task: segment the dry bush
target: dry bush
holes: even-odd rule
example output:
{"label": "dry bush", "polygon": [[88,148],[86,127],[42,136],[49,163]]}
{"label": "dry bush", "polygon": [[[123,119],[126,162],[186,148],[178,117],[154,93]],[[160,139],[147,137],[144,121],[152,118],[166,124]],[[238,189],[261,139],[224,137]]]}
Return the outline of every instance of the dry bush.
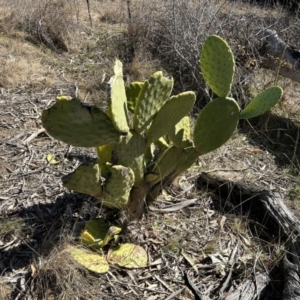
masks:
{"label": "dry bush", "polygon": [[[23,1],[17,0],[13,0],[8,3],[4,1],[0,2],[1,7],[11,13],[6,15],[1,21],[2,26],[10,27],[14,27],[14,29],[23,31],[27,33],[26,39],[35,44],[42,44],[51,49],[59,52],[68,51],[69,35],[76,25],[76,16],[80,7],[77,3],[79,1],[50,0],[38,0],[40,1],[28,0]],[[12,32],[11,28],[8,28],[8,32]]]}
{"label": "dry bush", "polygon": [[224,38],[230,45],[235,55],[237,65],[233,95],[238,98],[242,107],[249,99],[249,94],[245,88],[251,82],[254,71],[258,69],[260,62],[258,50],[254,37],[257,33],[257,28],[272,28],[285,35],[287,28],[292,26],[293,21],[282,7],[272,8],[255,6],[239,1],[213,1],[203,0],[199,1],[193,0],[182,1],[170,0],[162,2],[154,0],[150,1],[132,1],[131,10],[132,17],[129,35],[133,46],[143,49],[147,53],[151,53],[152,57],[159,59],[166,70],[171,73],[175,80],[175,91],[192,90],[197,92],[199,100],[209,101],[211,96],[203,80],[199,67],[199,55],[201,46],[208,35],[217,34]]}

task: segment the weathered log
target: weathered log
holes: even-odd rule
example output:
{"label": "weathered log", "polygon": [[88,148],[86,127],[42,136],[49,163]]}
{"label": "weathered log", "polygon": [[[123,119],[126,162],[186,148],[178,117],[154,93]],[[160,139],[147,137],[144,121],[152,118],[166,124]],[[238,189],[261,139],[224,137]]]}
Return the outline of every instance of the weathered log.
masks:
{"label": "weathered log", "polygon": [[275,30],[258,28],[255,37],[260,45],[259,47],[259,51],[262,59],[261,66],[267,68],[271,69],[276,71],[279,70],[279,74],[283,76],[291,79],[297,82],[300,82],[300,51],[294,47],[286,43],[280,38]]}
{"label": "weathered log", "polygon": [[[293,300],[300,299],[300,223],[298,219],[284,203],[284,195],[278,192],[271,191],[251,185],[247,185],[243,182],[233,182],[228,180],[228,178],[222,178],[222,173],[215,172],[211,173],[202,172],[200,176],[199,180],[208,184],[210,188],[218,189],[219,194],[225,196],[228,201],[228,195],[231,195],[230,200],[234,202],[234,205],[246,205],[245,209],[250,210],[250,214],[255,214],[255,218],[261,216],[261,220],[265,227],[269,228],[271,232],[275,230],[282,233],[286,243],[286,253],[283,259],[283,265],[285,282],[282,300]],[[253,294],[253,298],[249,297],[250,291],[258,292],[258,290],[252,289],[253,282],[246,282],[238,289],[229,294],[225,299],[229,300],[240,299],[256,299],[257,295]],[[267,286],[266,274],[262,274],[262,280],[260,283],[260,291],[264,290],[263,282]]]}

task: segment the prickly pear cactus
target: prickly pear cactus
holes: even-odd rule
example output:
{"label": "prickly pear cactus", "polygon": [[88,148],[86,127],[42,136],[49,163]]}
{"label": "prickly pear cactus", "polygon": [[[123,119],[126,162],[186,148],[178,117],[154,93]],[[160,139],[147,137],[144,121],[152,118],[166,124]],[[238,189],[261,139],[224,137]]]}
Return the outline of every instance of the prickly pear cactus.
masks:
{"label": "prickly pear cactus", "polygon": [[156,114],[168,99],[171,93],[173,86],[173,79],[169,79],[163,76],[162,72],[160,71],[155,73],[151,76],[150,80],[145,82],[143,85],[136,102],[134,117],[134,130],[139,133],[146,129],[146,128],[151,122]]}
{"label": "prickly pear cactus", "polygon": [[267,89],[256,96],[247,106],[240,114],[240,119],[246,119],[255,117],[264,113],[274,106],[282,96],[283,92],[283,90],[279,87],[275,86]]}
{"label": "prickly pear cactus", "polygon": [[[191,92],[187,92],[171,97],[161,108],[157,113],[154,118],[152,123],[147,133],[147,143],[150,144],[155,142],[161,137],[165,135],[185,116],[190,112],[195,102],[196,98],[195,93]],[[165,121],[168,120],[168,122]]]}
{"label": "prickly pear cactus", "polygon": [[75,99],[69,100],[65,97],[59,97],[53,106],[48,109],[43,111],[42,116],[42,123],[47,132],[53,137],[70,145],[82,147],[95,147],[117,141],[122,135],[127,133],[122,133],[116,129],[107,115],[98,108],[93,106],[88,106],[81,103],[79,99]]}
{"label": "prickly pear cactus", "polygon": [[127,101],[124,83],[123,76],[122,67],[122,63],[117,59],[114,66],[114,76],[110,79],[111,91],[111,97],[109,107],[109,114],[115,127],[121,132],[129,132],[128,120],[127,105]]}
{"label": "prickly pear cactus", "polygon": [[183,148],[187,146],[188,145],[187,142],[189,143],[191,138],[190,131],[190,120],[187,116],[183,118],[169,131],[168,136],[171,141],[175,146],[179,148]]}
{"label": "prickly pear cactus", "polygon": [[230,48],[224,40],[218,36],[212,35],[207,38],[203,46],[201,55],[200,64],[202,73],[205,80],[208,85],[217,96],[221,97],[225,97],[229,94],[231,87],[233,79],[235,65],[233,55]]}
{"label": "prickly pear cactus", "polygon": [[[190,120],[187,116],[194,104],[196,96],[192,91],[171,96],[173,85],[173,79],[166,78],[160,71],[153,74],[149,80],[144,82],[134,82],[125,88],[121,62],[116,60],[114,67],[114,74],[110,81],[111,92],[107,112],[103,112],[99,108],[82,104],[79,99],[69,100],[66,96],[57,97],[56,104],[42,112],[42,122],[44,127],[51,136],[70,145],[84,147],[95,147],[98,157],[97,163],[78,166],[77,170],[63,178],[63,183],[66,188],[96,197],[103,206],[120,210],[118,222],[124,226],[129,222],[140,218],[144,211],[146,200],[153,201],[164,186],[171,183],[176,177],[193,165],[199,156],[212,151],[223,145],[232,135],[236,129],[239,119],[250,118],[262,114],[276,104],[282,96],[282,88],[272,87],[264,91],[254,98],[242,112],[234,99],[228,97],[232,84],[234,72],[234,59],[228,44],[218,36],[209,36],[203,46],[200,63],[203,76],[207,84],[218,97],[205,106],[199,114],[191,135]],[[93,272],[104,273],[108,271],[109,263],[128,268],[146,267],[148,263],[147,253],[141,247],[130,244],[124,244],[114,249],[110,249],[107,256],[102,253],[96,253],[70,246],[70,253],[73,259]],[[116,225],[112,226],[101,218],[88,222],[79,239],[84,245],[90,248],[103,251],[103,246],[108,247],[112,239],[116,240],[122,228]]]}
{"label": "prickly pear cactus", "polygon": [[199,153],[201,155],[205,154],[214,150],[218,148],[224,144],[232,135],[235,130],[238,123],[240,110],[238,105],[234,99],[228,98],[217,98],[204,107],[200,113],[197,119],[194,130],[194,139],[195,147]]}
{"label": "prickly pear cactus", "polygon": [[121,209],[124,209],[128,203],[131,189],[133,187],[135,180],[134,176],[134,172],[129,168],[121,165],[112,165],[111,168],[111,175],[106,184],[103,192],[102,199],[103,204],[109,207]]}
{"label": "prickly pear cactus", "polygon": [[74,172],[67,175],[62,178],[64,186],[69,189],[80,193],[87,194],[93,196],[98,197],[102,195],[101,180],[101,171],[98,164],[88,164],[86,165],[80,165]]}
{"label": "prickly pear cactus", "polygon": [[[42,123],[49,134],[61,141],[74,146],[95,147],[98,155],[98,162],[94,164],[82,165],[75,172],[63,178],[64,186],[72,190],[97,197],[104,206],[124,210],[127,220],[138,219],[142,214],[146,199],[155,198],[155,193],[166,184],[171,182],[180,174],[192,166],[199,156],[212,151],[223,145],[235,132],[239,119],[250,118],[263,113],[277,103],[282,95],[282,88],[272,87],[264,91],[254,98],[242,112],[234,99],[228,97],[233,80],[235,65],[233,55],[227,43],[218,36],[209,36],[203,45],[200,62],[202,74],[207,84],[218,97],[202,109],[197,118],[191,135],[190,120],[187,116],[193,107],[196,97],[193,92],[184,92],[178,95],[172,95],[173,79],[165,77],[161,71],[154,73],[146,82],[134,82],[125,87],[123,78],[122,63],[116,59],[114,67],[114,74],[110,81],[111,93],[107,112],[103,112],[98,107],[84,105],[77,99],[70,100],[64,96],[58,97],[56,103],[42,113]],[[86,233],[87,243],[95,241]]]}

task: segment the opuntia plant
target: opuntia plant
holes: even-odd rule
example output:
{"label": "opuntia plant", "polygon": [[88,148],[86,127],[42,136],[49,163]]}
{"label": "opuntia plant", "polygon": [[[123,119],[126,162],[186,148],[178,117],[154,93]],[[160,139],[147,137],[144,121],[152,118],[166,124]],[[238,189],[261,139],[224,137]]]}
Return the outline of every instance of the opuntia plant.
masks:
{"label": "opuntia plant", "polygon": [[[81,103],[79,99],[70,100],[66,97],[57,97],[56,104],[42,112],[42,123],[48,134],[61,141],[74,146],[85,147],[95,147],[98,157],[97,163],[79,166],[77,170],[63,178],[63,185],[69,189],[94,196],[105,206],[121,210],[121,220],[124,224],[142,216],[146,203],[154,200],[162,188],[173,181],[178,175],[190,168],[200,155],[213,151],[227,142],[236,129],[239,119],[251,118],[266,112],[278,102],[282,95],[282,89],[276,86],[268,88],[253,99],[242,112],[237,102],[229,97],[235,69],[235,62],[230,48],[224,40],[214,35],[208,37],[203,46],[200,61],[200,67],[205,81],[216,97],[202,109],[197,118],[191,134],[190,120],[187,116],[196,101],[196,93],[189,91],[172,96],[173,79],[164,77],[161,71],[155,72],[146,82],[134,82],[126,87],[123,80],[122,63],[117,59],[114,66],[114,75],[109,82],[111,90],[108,108],[105,112],[96,107]],[[83,232],[81,240],[87,245],[93,244],[94,238],[87,239],[89,227]],[[103,244],[95,243],[98,248]]]}

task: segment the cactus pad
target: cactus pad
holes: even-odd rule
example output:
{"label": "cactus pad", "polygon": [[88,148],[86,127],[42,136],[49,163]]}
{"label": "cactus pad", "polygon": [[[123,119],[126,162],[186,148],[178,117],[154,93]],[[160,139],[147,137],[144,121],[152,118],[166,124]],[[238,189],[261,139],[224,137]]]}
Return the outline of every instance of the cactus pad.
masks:
{"label": "cactus pad", "polygon": [[182,118],[172,129],[168,134],[169,137],[172,142],[176,147],[181,148],[185,147],[186,146],[186,142],[190,140],[190,122],[189,117],[185,116],[187,117]]}
{"label": "cactus pad", "polygon": [[85,245],[91,247],[95,249],[99,249],[103,247],[104,245],[103,241],[104,241],[107,234],[110,226],[108,222],[101,218],[99,218],[87,222],[85,228],[81,233],[80,236],[80,242]]}
{"label": "cactus pad", "polygon": [[194,92],[185,92],[175,96],[171,97],[170,100],[166,101],[165,103],[157,113],[154,118],[152,123],[147,133],[147,143],[148,145],[156,141],[161,137],[169,132],[183,117],[189,113],[193,106],[195,101],[196,97]]}
{"label": "cactus pad", "polygon": [[63,184],[67,189],[73,190],[80,193],[86,194],[97,197],[101,196],[102,192],[101,185],[101,174],[100,169],[98,164],[93,164],[92,163],[85,165],[80,165],[74,172],[67,175],[62,178]]}
{"label": "cactus pad", "polygon": [[96,148],[98,157],[98,163],[101,170],[101,176],[105,177],[106,179],[109,171],[109,165],[106,163],[111,163],[112,152],[114,145],[114,143],[110,143],[110,144],[103,145]]}
{"label": "cactus pad", "polygon": [[226,97],[230,91],[232,83],[235,65],[233,55],[230,48],[226,42],[218,36],[213,35],[208,37],[204,43],[202,50],[200,62],[201,69],[204,79],[213,92],[220,97]]}
{"label": "cactus pad", "polygon": [[188,147],[184,148],[184,151],[181,159],[176,167],[176,168],[175,172],[176,176],[181,174],[183,172],[190,168],[195,162],[197,159],[199,155],[194,147],[192,142],[186,141],[185,144],[186,145],[190,144],[189,145]]}
{"label": "cactus pad", "polygon": [[146,143],[144,138],[139,134],[134,131],[130,131],[126,137],[122,138],[120,142],[116,143],[113,150],[113,163],[122,165],[130,168],[133,170],[135,177],[135,185],[141,183],[144,177],[145,165],[144,158],[144,154],[146,151]]}
{"label": "cactus pad", "polygon": [[129,201],[130,192],[135,180],[133,171],[129,168],[125,167],[121,165],[112,165],[111,168],[111,177],[107,181],[103,193],[102,202],[104,206],[121,209],[125,208]]}
{"label": "cactus pad", "polygon": [[136,105],[137,100],[140,92],[141,91],[144,84],[143,82],[132,82],[130,85],[125,87],[126,94],[127,100],[127,106],[129,111],[133,113],[134,113]]}
{"label": "cactus pad", "polygon": [[151,76],[150,80],[145,82],[139,94],[135,109],[134,120],[134,130],[139,133],[140,133],[149,125],[152,120],[154,116],[160,109],[165,102],[169,97],[171,93],[173,86],[173,79],[169,79],[163,76],[162,72],[158,71]]}
{"label": "cactus pad", "polygon": [[283,91],[280,87],[276,86],[267,89],[262,92],[255,97],[240,114],[240,119],[252,118],[264,113],[278,103],[282,96],[283,92]]}
{"label": "cactus pad", "polygon": [[207,153],[216,149],[224,144],[232,135],[235,130],[238,123],[239,117],[239,107],[235,100],[230,98],[217,98],[204,107],[200,113],[197,119],[194,129],[194,141],[195,147],[200,155]]}
{"label": "cactus pad", "polygon": [[151,172],[147,175],[146,180],[148,182],[152,184],[154,184],[160,181],[176,170],[176,166],[178,165],[182,158],[183,152],[184,154],[184,149],[180,149],[173,146],[169,148],[161,154],[154,167]]}
{"label": "cactus pad", "polygon": [[116,130],[109,117],[98,108],[93,106],[88,106],[84,105],[77,99],[70,100],[62,99],[56,102],[53,106],[48,109],[43,111],[42,116],[42,123],[47,132],[53,137],[70,145],[82,147],[95,147],[119,140],[119,137],[123,134]]}
{"label": "cactus pad", "polygon": [[111,93],[111,98],[110,102],[108,115],[110,116],[113,123],[117,130],[121,132],[128,132],[129,128],[127,120],[127,104],[126,95],[123,77],[122,64],[119,60],[116,60],[114,67],[114,76],[110,79]]}

